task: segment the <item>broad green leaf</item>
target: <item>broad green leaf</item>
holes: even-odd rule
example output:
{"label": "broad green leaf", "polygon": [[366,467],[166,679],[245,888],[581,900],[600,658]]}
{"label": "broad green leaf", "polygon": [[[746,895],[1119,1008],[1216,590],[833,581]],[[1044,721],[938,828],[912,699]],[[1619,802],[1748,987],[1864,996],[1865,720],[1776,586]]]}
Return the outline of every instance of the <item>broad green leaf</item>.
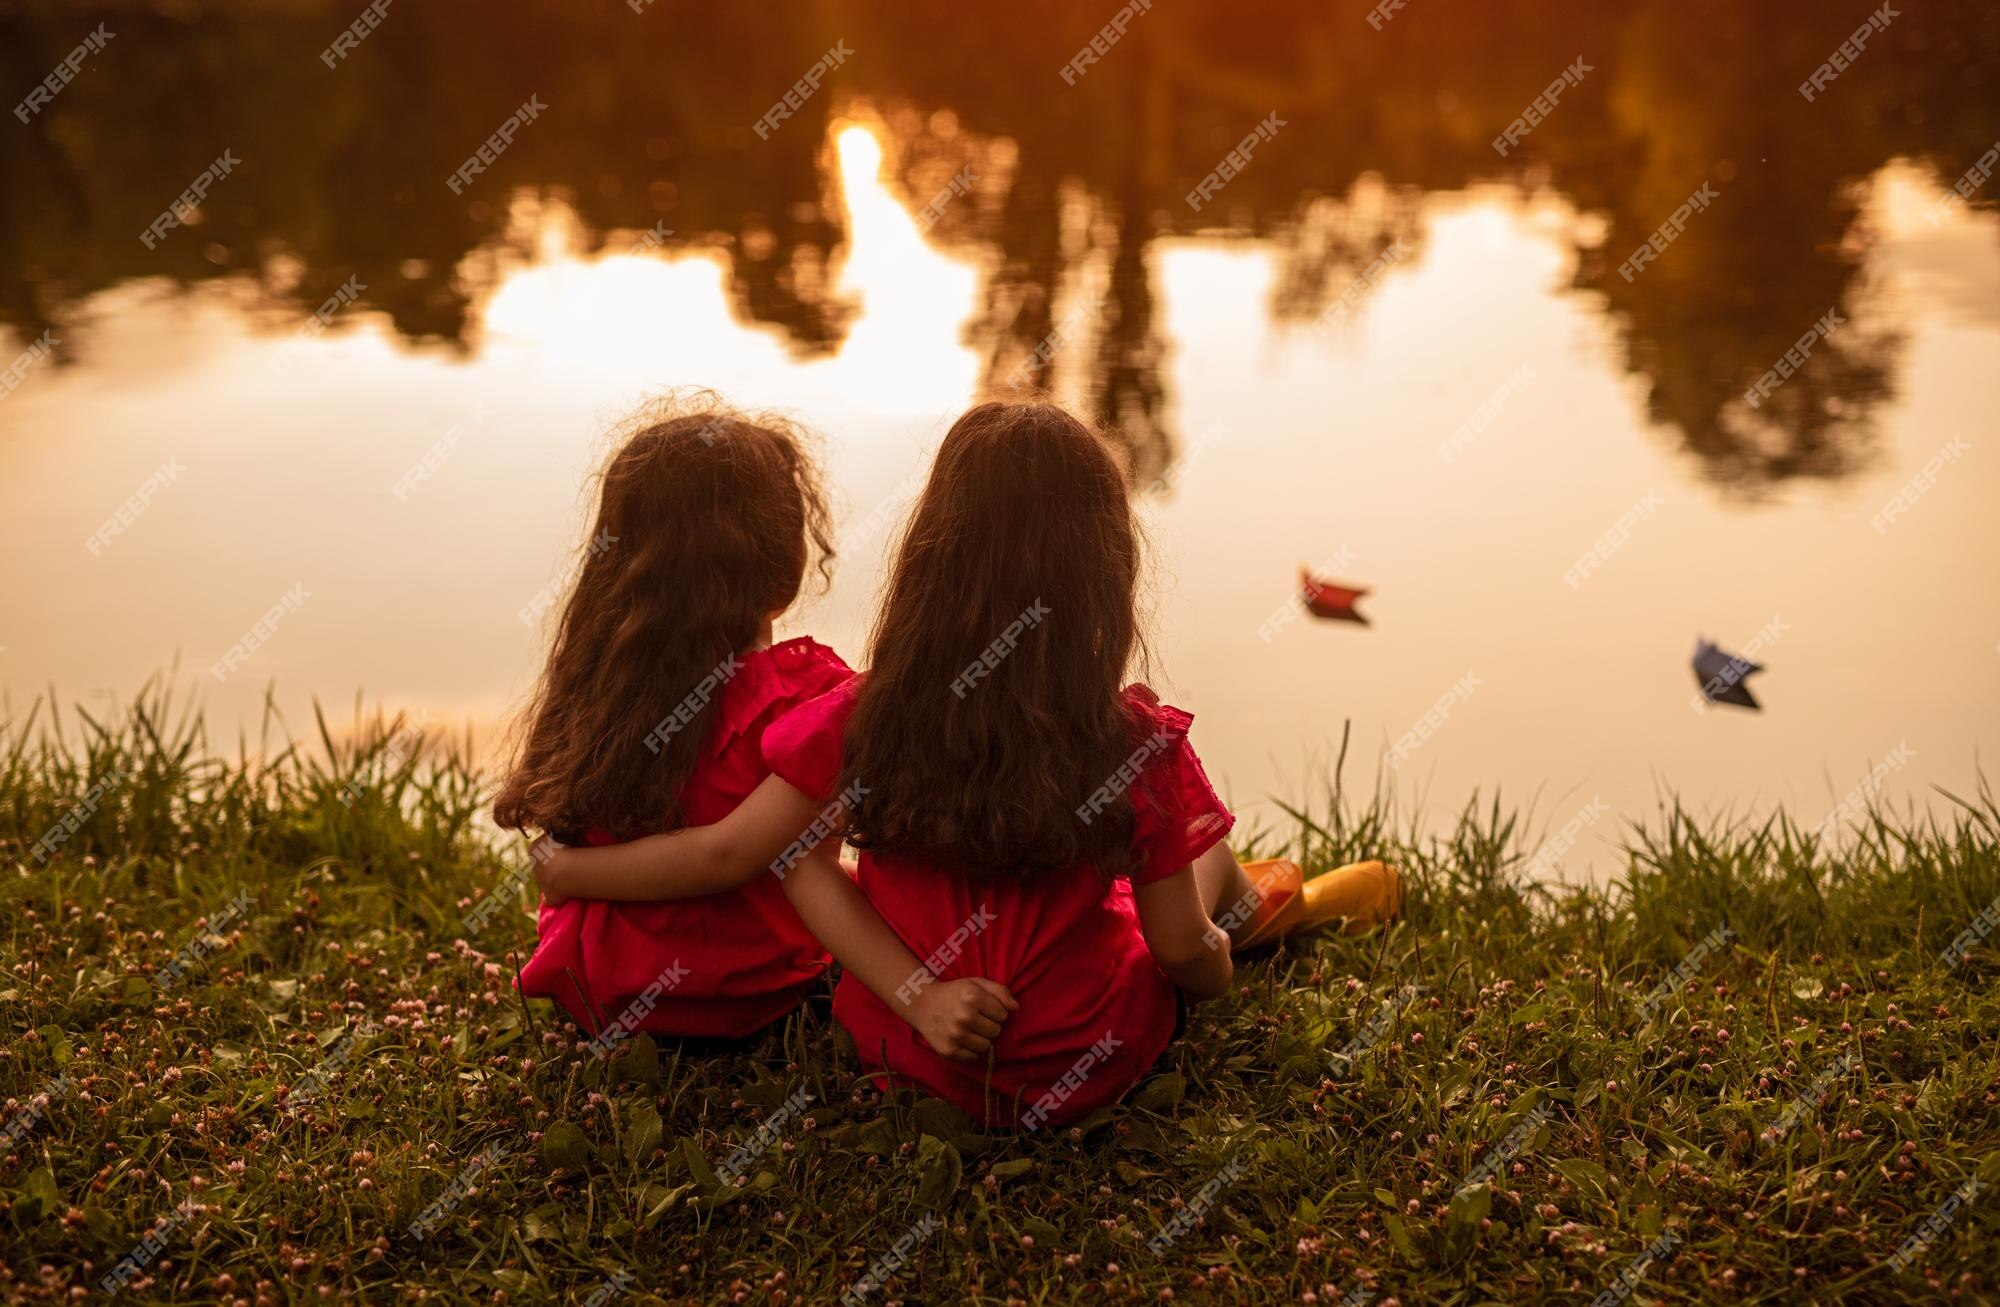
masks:
{"label": "broad green leaf", "polygon": [[521,1236],[529,1242],[540,1241],[560,1241],[562,1237],[561,1210],[556,1204],[546,1204],[527,1213],[521,1220]]}
{"label": "broad green leaf", "polygon": [[1457,1261],[1468,1255],[1479,1239],[1481,1224],[1491,1210],[1492,1192],[1487,1184],[1478,1184],[1455,1193],[1447,1211],[1445,1238],[1446,1252],[1450,1260]]}
{"label": "broad green leaf", "polygon": [[1263,1159],[1275,1165],[1283,1166],[1302,1163],[1306,1160],[1304,1152],[1293,1140],[1282,1138],[1273,1138],[1259,1141],[1256,1148]]}
{"label": "broad green leaf", "polygon": [[657,1045],[648,1034],[640,1033],[629,1041],[626,1050],[620,1058],[620,1070],[628,1078],[640,1084],[651,1087],[658,1086],[661,1081],[661,1063]]}
{"label": "broad green leaf", "polygon": [[44,1044],[49,1048],[52,1059],[58,1067],[64,1067],[69,1064],[72,1054],[72,1045],[67,1035],[60,1026],[49,1024],[39,1028],[37,1032]]}
{"label": "broad green leaf", "polygon": [[1447,1215],[1448,1225],[1476,1225],[1490,1214],[1492,1200],[1492,1191],[1489,1185],[1483,1183],[1470,1186],[1454,1194]]}
{"label": "broad green leaf", "polygon": [[816,1137],[827,1149],[836,1151],[856,1148],[860,1137],[861,1127],[859,1123],[848,1121],[822,1128],[816,1132]]}
{"label": "broad green leaf", "polygon": [[721,1187],[719,1180],[712,1166],[691,1138],[683,1137],[681,1141],[682,1155],[695,1182],[703,1193],[713,1193]]}
{"label": "broad green leaf", "polygon": [[1318,1057],[1305,1054],[1295,1054],[1284,1061],[1276,1071],[1275,1079],[1281,1082],[1296,1080],[1307,1081],[1316,1083],[1320,1075],[1320,1061]]}
{"label": "broad green leaf", "polygon": [[552,1168],[561,1167],[580,1169],[587,1165],[592,1153],[592,1147],[581,1129],[573,1123],[563,1121],[554,1123],[543,1133],[540,1143],[540,1155],[545,1164]]}
{"label": "broad green leaf", "polygon": [[1131,1102],[1140,1109],[1164,1113],[1182,1101],[1185,1091],[1185,1080],[1179,1071],[1175,1070],[1155,1078],[1143,1087]]}
{"label": "broad green leaf", "polygon": [[538,1287],[539,1281],[525,1269],[502,1267],[494,1269],[491,1273],[493,1281],[517,1298],[531,1299],[533,1290]]}
{"label": "broad green leaf", "polygon": [[888,1156],[895,1153],[898,1143],[893,1122],[886,1117],[880,1117],[861,1126],[859,1137],[859,1147],[865,1152],[880,1156]]}
{"label": "broad green leaf", "polygon": [[1384,1226],[1392,1241],[1405,1258],[1413,1264],[1420,1263],[1421,1259],[1401,1217],[1394,1213],[1386,1213],[1383,1218]]}
{"label": "broad green leaf", "polygon": [[1119,1113],[1116,1108],[1107,1106],[1094,1111],[1083,1120],[1070,1128],[1079,1130],[1086,1138],[1108,1127],[1118,1119]]}
{"label": "broad green leaf", "polygon": [[85,1226],[102,1247],[109,1249],[127,1247],[133,1242],[117,1218],[104,1207],[92,1204],[84,1208]]}
{"label": "broad green leaf", "polygon": [[1680,1154],[1682,1160],[1692,1157],[1701,1158],[1704,1162],[1711,1160],[1705,1149],[1686,1139],[1665,1126],[1654,1122],[1646,1122],[1645,1126],[1652,1134],[1661,1139]]}
{"label": "broad green leaf", "polygon": [[656,1107],[650,1102],[643,1102],[629,1112],[624,1144],[627,1161],[636,1169],[643,1168],[662,1139],[662,1122]]}
{"label": "broad green leaf", "polygon": [[641,1228],[650,1230],[666,1212],[676,1205],[694,1189],[694,1185],[689,1182],[670,1188],[651,1186],[644,1192],[644,1199],[650,1204],[641,1222]]}
{"label": "broad green leaf", "polygon": [[38,1168],[28,1174],[16,1195],[13,1205],[13,1216],[21,1224],[36,1224],[64,1210],[64,1203],[53,1173],[47,1168]]}
{"label": "broad green leaf", "polygon": [[1627,1194],[1627,1203],[1636,1214],[1649,1207],[1655,1209],[1655,1223],[1658,1223],[1657,1209],[1662,1201],[1656,1185],[1643,1170],[1630,1184]]}
{"label": "broad green leaf", "polygon": [[955,1193],[962,1178],[962,1161],[958,1152],[953,1146],[931,1135],[923,1135],[919,1141],[916,1156],[916,1169],[919,1177],[916,1195],[918,1202],[926,1208],[939,1207]]}
{"label": "broad green leaf", "polygon": [[1606,1197],[1610,1186],[1610,1177],[1604,1168],[1595,1163],[1582,1159],[1564,1159],[1554,1163],[1554,1168],[1581,1191],[1599,1199]]}

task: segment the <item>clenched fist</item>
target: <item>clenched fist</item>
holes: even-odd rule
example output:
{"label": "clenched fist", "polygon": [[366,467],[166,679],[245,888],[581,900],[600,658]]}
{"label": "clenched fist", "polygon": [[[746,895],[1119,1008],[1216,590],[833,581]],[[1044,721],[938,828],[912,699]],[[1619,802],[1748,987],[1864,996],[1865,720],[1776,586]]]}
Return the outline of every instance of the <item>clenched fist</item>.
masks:
{"label": "clenched fist", "polygon": [[564,891],[562,872],[567,863],[565,857],[566,847],[545,834],[534,841],[530,849],[531,862],[544,902],[552,906],[562,904],[570,896]]}
{"label": "clenched fist", "polygon": [[971,1061],[986,1053],[1001,1033],[1006,1020],[1020,1006],[1006,986],[982,977],[932,984],[910,1001],[910,1022],[940,1055],[950,1060]]}

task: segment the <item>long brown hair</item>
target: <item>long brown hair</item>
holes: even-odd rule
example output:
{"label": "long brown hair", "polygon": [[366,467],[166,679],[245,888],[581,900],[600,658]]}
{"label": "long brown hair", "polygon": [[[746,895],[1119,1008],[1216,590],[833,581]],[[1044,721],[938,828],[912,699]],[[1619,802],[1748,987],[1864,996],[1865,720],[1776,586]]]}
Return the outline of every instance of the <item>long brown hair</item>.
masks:
{"label": "long brown hair", "polygon": [[1059,407],[1043,403],[986,403],[963,414],[943,439],[927,484],[904,532],[870,642],[869,669],[846,733],[841,792],[861,795],[850,814],[849,836],[860,847],[919,855],[973,875],[1028,875],[1090,859],[1101,872],[1117,871],[1125,861],[1132,825],[1130,800],[1116,793],[1086,820],[1077,811],[1105,787],[1139,742],[1138,723],[1120,691],[1129,665],[1141,647],[1135,604],[1140,549],[1122,473],[1099,436]]}
{"label": "long brown hair", "polygon": [[562,612],[544,672],[522,716],[515,761],[494,802],[494,817],[501,827],[571,832],[594,825],[622,835],[680,825],[679,795],[708,733],[704,710],[733,673],[733,656],[749,648],[768,617],[793,603],[815,558],[823,579],[831,567],[830,519],[805,435],[785,419],[730,411],[705,391],[656,401],[625,425],[631,433],[603,469],[596,519],[580,570]]}

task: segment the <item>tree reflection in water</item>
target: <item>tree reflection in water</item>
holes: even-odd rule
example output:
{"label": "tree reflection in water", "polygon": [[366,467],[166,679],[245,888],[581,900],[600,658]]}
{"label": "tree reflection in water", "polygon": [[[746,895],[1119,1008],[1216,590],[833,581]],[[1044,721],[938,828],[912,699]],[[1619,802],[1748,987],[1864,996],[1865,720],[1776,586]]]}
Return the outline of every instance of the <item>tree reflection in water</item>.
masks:
{"label": "tree reflection in water", "polygon": [[[973,193],[945,206],[929,238],[976,255],[991,275],[969,332],[995,393],[1064,379],[1123,434],[1141,485],[1168,466],[1174,447],[1151,257],[1161,238],[1201,234],[1265,241],[1275,254],[1274,319],[1310,324],[1394,241],[1417,242],[1421,198],[1486,182],[1559,197],[1590,220],[1573,224],[1576,289],[1598,297],[1656,419],[1718,480],[1749,491],[1794,477],[1842,477],[1869,458],[1873,413],[1894,392],[1901,341],[1863,274],[1871,242],[1864,205],[1871,176],[1899,157],[1927,170],[1941,190],[1994,140],[2000,14],[1971,0],[1909,9],[1812,103],[1795,89],[1851,29],[1851,15],[1768,4],[1695,3],[1410,5],[1379,32],[1365,22],[1366,0],[1280,0],[1252,20],[1239,6],[1155,6],[1071,88],[1057,74],[1108,15],[1089,5],[1023,0],[1005,7],[814,0],[679,10],[531,3],[400,6],[332,72],[317,57],[351,15],[333,3],[195,6],[34,5],[0,16],[0,85],[30,88],[102,17],[118,40],[46,110],[0,135],[0,319],[29,339],[66,323],[86,297],[127,280],[243,278],[285,330],[356,274],[408,342],[475,348],[473,307],[528,239],[509,201],[523,191],[573,207],[590,245],[667,227],[666,251],[721,248],[739,313],[778,327],[800,357],[836,350],[856,308],[831,291],[844,237],[827,138],[835,117],[866,108],[887,133],[894,184],[917,210],[964,166],[981,179]],[[136,235],[224,147],[243,160],[191,225],[148,252]],[[549,109],[457,197],[443,181],[529,92]],[[1798,375],[1753,412],[1742,393],[1829,309],[1847,320]],[[1183,198],[1238,139],[1275,110],[1284,130],[1198,214]],[[767,140],[750,127],[834,39],[856,53]],[[1704,179],[1719,196],[1654,264],[1628,282],[1618,267]],[[1505,159],[1490,141],[1579,56],[1592,69]]]}

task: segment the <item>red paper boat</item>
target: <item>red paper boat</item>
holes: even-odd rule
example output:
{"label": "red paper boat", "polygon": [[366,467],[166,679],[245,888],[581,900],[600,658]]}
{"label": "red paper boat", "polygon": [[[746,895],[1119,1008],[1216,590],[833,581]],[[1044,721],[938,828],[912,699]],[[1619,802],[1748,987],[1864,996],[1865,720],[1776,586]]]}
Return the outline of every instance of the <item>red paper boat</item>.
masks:
{"label": "red paper boat", "polygon": [[1308,610],[1315,616],[1325,619],[1349,621],[1367,625],[1369,619],[1355,609],[1356,602],[1370,591],[1366,588],[1346,586],[1314,577],[1308,570],[1301,569],[1301,593]]}

